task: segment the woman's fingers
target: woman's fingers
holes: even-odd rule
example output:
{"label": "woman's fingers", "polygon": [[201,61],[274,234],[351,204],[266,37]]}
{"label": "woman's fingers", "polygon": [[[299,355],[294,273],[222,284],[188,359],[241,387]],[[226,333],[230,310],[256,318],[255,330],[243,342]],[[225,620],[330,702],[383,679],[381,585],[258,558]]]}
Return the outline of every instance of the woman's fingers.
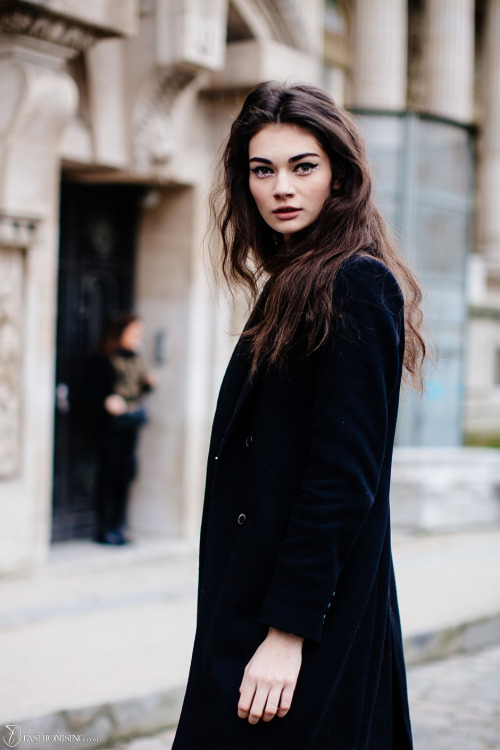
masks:
{"label": "woman's fingers", "polygon": [[280,701],[281,691],[281,687],[273,687],[263,684],[252,687],[242,683],[240,690],[241,694],[238,706],[238,717],[244,719],[248,719],[250,724],[256,724],[261,719],[267,722],[272,720],[277,714]]}
{"label": "woman's fingers", "polygon": [[245,668],[240,689],[240,697],[238,705],[238,716],[243,719],[247,719],[251,724],[255,724],[261,719],[267,722],[271,721],[275,716],[282,717],[286,715],[290,708],[301,665],[303,638],[271,628],[266,638]]}
{"label": "woman's fingers", "polygon": [[257,686],[249,712],[248,721],[251,724],[257,724],[260,719],[262,718],[268,696],[268,688],[264,686]]}
{"label": "woman's fingers", "polygon": [[248,669],[245,671],[242,683],[240,687],[240,697],[238,705],[238,714],[239,718],[246,719],[252,724],[256,724],[262,717],[268,696],[270,687],[269,685],[253,677]]}
{"label": "woman's fingers", "polygon": [[291,706],[294,689],[294,685],[286,685],[282,690],[280,686],[269,687],[262,685],[247,691],[243,686],[242,692],[238,706],[238,716],[243,719],[248,719],[249,723],[255,724],[261,719],[266,722],[271,721],[276,715],[280,718],[284,717],[288,712]]}
{"label": "woman's fingers", "polygon": [[238,714],[239,718],[246,719],[248,718],[252,704],[256,688],[256,683],[247,679],[246,674],[240,687],[240,698],[238,704]]}
{"label": "woman's fingers", "polygon": [[281,696],[277,712],[277,717],[282,718],[287,714],[290,709],[292,703],[292,699],[294,694],[295,685],[286,685],[283,690]]}
{"label": "woman's fingers", "polygon": [[263,720],[267,722],[271,721],[277,714],[280,701],[280,697],[282,693],[281,688],[274,688],[269,692],[265,706],[262,716]]}

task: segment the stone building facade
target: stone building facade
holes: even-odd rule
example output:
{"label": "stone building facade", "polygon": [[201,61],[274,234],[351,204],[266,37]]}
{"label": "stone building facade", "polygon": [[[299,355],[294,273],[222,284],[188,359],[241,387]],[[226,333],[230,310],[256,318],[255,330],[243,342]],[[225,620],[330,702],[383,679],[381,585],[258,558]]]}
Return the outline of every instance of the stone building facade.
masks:
{"label": "stone building facade", "polygon": [[[151,422],[141,438],[141,474],[134,488],[130,521],[137,533],[193,539],[197,536],[208,434],[218,385],[235,339],[226,333],[237,328],[236,314],[228,300],[208,282],[204,252],[207,222],[206,201],[220,144],[249,87],[270,77],[319,83],[359,114],[371,150],[381,203],[428,290],[427,312],[441,355],[424,398],[404,397],[398,439],[400,446],[460,446],[465,423],[473,431],[500,431],[500,221],[495,199],[500,193],[500,148],[496,137],[500,115],[500,0],[92,0],[0,0],[0,559],[0,574],[32,568],[45,559],[52,541],[87,536],[92,526],[93,448],[83,441],[85,364],[111,311],[136,307],[146,324],[145,359],[159,371],[160,385],[151,399]],[[472,300],[472,320],[467,329],[467,288]],[[476,225],[472,222],[476,182],[479,187]],[[464,399],[466,350],[468,391]]]}

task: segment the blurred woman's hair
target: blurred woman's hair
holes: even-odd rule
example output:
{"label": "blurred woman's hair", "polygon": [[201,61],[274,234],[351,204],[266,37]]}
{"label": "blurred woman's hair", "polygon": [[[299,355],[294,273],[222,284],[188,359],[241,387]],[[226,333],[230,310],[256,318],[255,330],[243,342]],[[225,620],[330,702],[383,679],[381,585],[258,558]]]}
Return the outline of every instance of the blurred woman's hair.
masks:
{"label": "blurred woman's hair", "polygon": [[[222,238],[222,271],[230,287],[246,286],[255,302],[264,281],[266,285],[263,317],[244,332],[251,345],[253,374],[261,363],[270,365],[282,363],[291,346],[299,339],[304,340],[309,354],[325,342],[338,315],[335,306],[335,283],[342,264],[354,254],[369,255],[381,261],[396,277],[404,295],[406,343],[404,365],[406,379],[418,389],[422,388],[423,378],[422,371],[426,348],[422,332],[421,290],[413,273],[398,252],[397,245],[374,202],[372,177],[363,136],[352,117],[321,89],[308,85],[291,85],[275,82],[259,84],[247,97],[240,112],[233,124],[221,159],[222,177],[210,196],[211,213]],[[262,219],[249,188],[249,140],[270,123],[292,125],[313,134],[329,158],[333,175],[331,192],[315,222],[302,231],[288,236],[286,247],[282,234],[275,231]]]}
{"label": "blurred woman's hair", "polygon": [[109,356],[116,352],[120,347],[120,343],[122,335],[126,328],[131,324],[140,320],[139,316],[131,312],[123,312],[113,317],[109,322],[107,326],[99,348],[100,353],[105,356]]}

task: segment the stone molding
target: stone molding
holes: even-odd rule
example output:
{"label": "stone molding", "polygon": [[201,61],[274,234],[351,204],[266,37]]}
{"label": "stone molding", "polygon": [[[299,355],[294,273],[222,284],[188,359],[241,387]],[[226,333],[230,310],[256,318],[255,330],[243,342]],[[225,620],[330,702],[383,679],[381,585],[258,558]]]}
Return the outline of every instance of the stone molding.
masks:
{"label": "stone molding", "polygon": [[96,40],[109,36],[111,34],[72,20],[54,16],[38,8],[25,8],[18,10],[9,7],[5,9],[0,8],[0,31],[8,35],[18,34],[65,47],[80,52],[87,50]]}
{"label": "stone molding", "polygon": [[271,39],[304,52],[315,54],[318,50],[310,33],[307,21],[307,10],[294,0],[237,0],[233,0],[233,4],[250,29],[256,40]]}
{"label": "stone molding", "polygon": [[250,89],[261,81],[273,79],[293,81],[309,80],[321,84],[321,66],[318,59],[295,48],[278,42],[273,39],[266,40],[247,40],[228,44],[226,54],[227,64],[223,71],[211,73],[203,90],[207,92],[216,91],[218,96],[221,90],[239,90],[243,92]]}
{"label": "stone molding", "polygon": [[25,216],[21,216],[9,215],[0,213],[0,247],[20,249],[28,248],[33,242],[36,236],[36,230],[39,222],[37,218]]}

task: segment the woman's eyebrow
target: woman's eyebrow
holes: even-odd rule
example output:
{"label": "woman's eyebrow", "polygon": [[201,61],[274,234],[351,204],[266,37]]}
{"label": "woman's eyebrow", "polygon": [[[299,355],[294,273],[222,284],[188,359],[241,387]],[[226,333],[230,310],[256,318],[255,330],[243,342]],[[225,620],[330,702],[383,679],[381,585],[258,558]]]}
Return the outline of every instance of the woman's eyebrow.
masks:
{"label": "woman's eyebrow", "polygon": [[249,159],[249,162],[253,162],[256,161],[271,165],[272,163],[272,161],[268,159],[261,157],[257,157],[257,156]]}
{"label": "woman's eyebrow", "polygon": [[[306,157],[314,156],[319,158],[319,154],[312,152],[307,152],[288,158],[288,163],[294,163]],[[270,165],[272,164],[272,161],[266,158],[256,156],[249,159],[250,163],[255,161]]]}
{"label": "woman's eyebrow", "polygon": [[302,159],[306,157],[313,156],[318,157],[319,159],[319,154],[312,152],[306,152],[293,157],[289,158],[288,163],[293,163]]}

